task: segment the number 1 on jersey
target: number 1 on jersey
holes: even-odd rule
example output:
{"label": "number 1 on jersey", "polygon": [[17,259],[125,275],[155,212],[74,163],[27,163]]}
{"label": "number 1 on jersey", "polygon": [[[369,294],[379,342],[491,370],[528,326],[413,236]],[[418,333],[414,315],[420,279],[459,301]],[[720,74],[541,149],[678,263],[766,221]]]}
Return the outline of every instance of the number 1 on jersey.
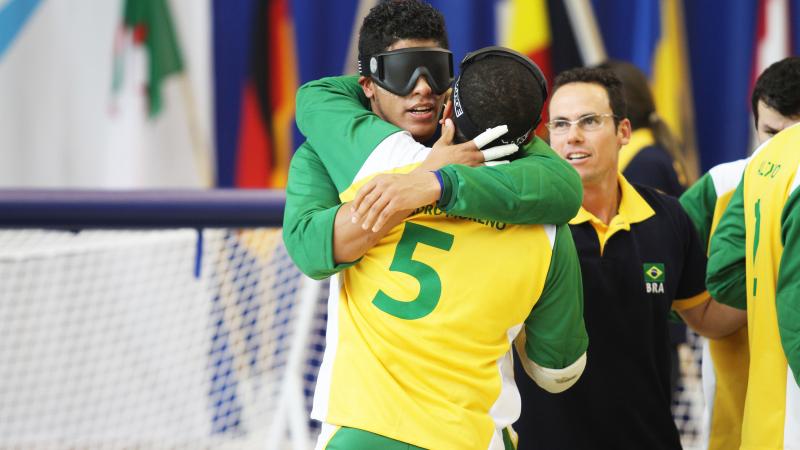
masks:
{"label": "number 1 on jersey", "polygon": [[448,252],[453,244],[454,236],[450,234],[421,225],[410,222],[406,222],[404,231],[397,245],[396,251],[390,267],[391,271],[404,273],[413,277],[419,282],[420,288],[418,296],[413,301],[400,301],[393,298],[380,289],[371,303],[388,314],[407,320],[413,320],[421,318],[431,313],[437,305],[441,295],[441,280],[437,272],[430,265],[411,259],[418,244],[422,243]]}
{"label": "number 1 on jersey", "polygon": [[[759,244],[760,234],[760,224],[761,220],[760,205],[760,199],[758,199],[755,204],[754,212],[755,216],[755,228],[753,246],[753,263],[755,266],[755,261],[757,249]],[[757,279],[755,276],[753,279],[753,296],[756,297],[757,287]]]}

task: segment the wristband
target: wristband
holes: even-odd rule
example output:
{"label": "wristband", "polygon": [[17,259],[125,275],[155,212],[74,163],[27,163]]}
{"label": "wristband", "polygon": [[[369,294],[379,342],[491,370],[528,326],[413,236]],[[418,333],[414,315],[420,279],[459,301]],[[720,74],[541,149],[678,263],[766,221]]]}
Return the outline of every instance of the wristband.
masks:
{"label": "wristband", "polygon": [[436,177],[439,184],[440,190],[440,195],[438,201],[441,201],[441,199],[444,193],[444,184],[442,176],[439,170],[435,170],[437,171],[431,171]]}

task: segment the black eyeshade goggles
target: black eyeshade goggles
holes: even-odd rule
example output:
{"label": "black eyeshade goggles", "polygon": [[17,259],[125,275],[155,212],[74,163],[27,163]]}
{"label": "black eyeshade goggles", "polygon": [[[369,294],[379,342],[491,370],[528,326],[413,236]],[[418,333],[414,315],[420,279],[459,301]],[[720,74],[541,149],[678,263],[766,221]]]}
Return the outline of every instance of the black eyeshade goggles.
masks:
{"label": "black eyeshade goggles", "polygon": [[420,76],[424,76],[431,89],[438,95],[445,93],[452,83],[454,78],[454,73],[452,53],[445,49],[426,47],[413,47],[379,53],[368,57],[359,57],[359,74],[371,77],[376,84],[389,91],[400,96],[406,96],[412,92]]}

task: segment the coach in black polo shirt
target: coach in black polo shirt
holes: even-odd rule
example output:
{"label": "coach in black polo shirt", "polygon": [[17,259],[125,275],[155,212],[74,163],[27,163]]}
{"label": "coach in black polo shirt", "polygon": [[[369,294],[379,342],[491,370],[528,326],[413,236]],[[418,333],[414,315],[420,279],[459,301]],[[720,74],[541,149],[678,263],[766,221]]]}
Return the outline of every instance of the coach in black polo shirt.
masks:
{"label": "coach in black polo shirt", "polygon": [[670,412],[670,362],[668,344],[668,314],[673,308],[699,333],[712,338],[727,335],[744,325],[745,313],[710,300],[704,285],[706,257],[691,221],[676,200],[649,188],[631,185],[618,171],[618,151],[630,139],[631,127],[626,115],[620,80],[609,70],[580,68],[565,72],[557,78],[549,107],[551,146],[580,173],[584,189],[582,208],[570,224],[581,265],[584,293],[584,317],[589,337],[588,361],[584,374],[571,389],[559,394],[551,394],[537,387],[518,371],[517,378],[523,400],[522,416],[515,426],[519,436],[519,448],[548,450],[615,449],[681,449],[679,436]]}

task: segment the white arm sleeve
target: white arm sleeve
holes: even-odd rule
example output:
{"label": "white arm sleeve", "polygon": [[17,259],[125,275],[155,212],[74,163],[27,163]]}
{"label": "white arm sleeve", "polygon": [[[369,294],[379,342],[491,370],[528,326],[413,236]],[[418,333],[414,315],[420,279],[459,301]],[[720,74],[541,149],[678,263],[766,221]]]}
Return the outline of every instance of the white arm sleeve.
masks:
{"label": "white arm sleeve", "polygon": [[585,368],[588,353],[584,352],[573,364],[561,369],[552,369],[541,366],[526,356],[524,345],[524,339],[517,339],[517,350],[522,364],[527,374],[543,389],[551,393],[559,393],[566,390],[575,384],[583,372]]}

